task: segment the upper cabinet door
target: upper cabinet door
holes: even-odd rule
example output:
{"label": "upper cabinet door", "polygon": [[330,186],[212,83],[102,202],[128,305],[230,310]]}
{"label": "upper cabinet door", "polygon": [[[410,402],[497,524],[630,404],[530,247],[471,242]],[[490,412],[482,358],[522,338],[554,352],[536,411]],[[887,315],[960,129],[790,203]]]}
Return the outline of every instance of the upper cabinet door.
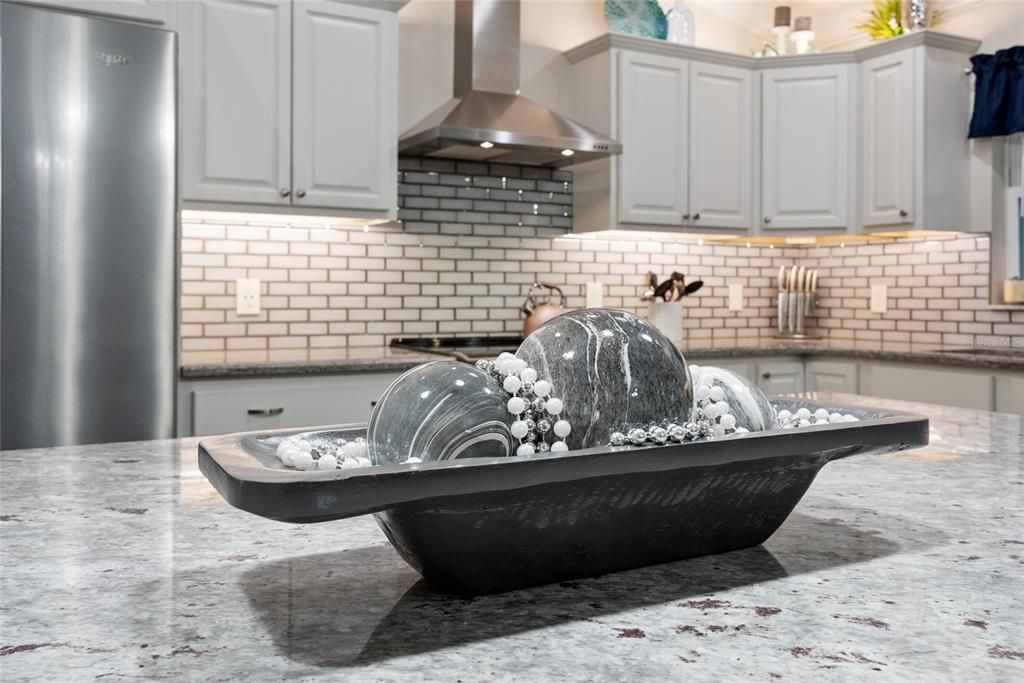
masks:
{"label": "upper cabinet door", "polygon": [[291,4],[285,0],[200,0],[180,4],[178,20],[181,58],[182,146],[182,199],[187,200],[273,204],[290,204],[291,57]]}
{"label": "upper cabinet door", "polygon": [[618,157],[619,207],[619,221],[635,223],[682,226],[687,209],[687,87],[689,64],[683,60],[661,56],[622,52],[619,56],[618,137],[623,146],[623,153]]}
{"label": "upper cabinet door", "polygon": [[914,222],[914,139],[915,133],[914,50],[906,50],[864,61],[860,66],[862,138],[861,147],[861,163],[862,221],[865,226],[893,225]]}
{"label": "upper cabinet door", "polygon": [[762,193],[763,229],[815,228],[842,228],[849,225],[848,195],[850,152],[849,106],[850,70],[844,65],[819,66],[768,70],[763,73],[762,108]]}
{"label": "upper cabinet door", "polygon": [[309,0],[295,4],[293,163],[294,205],[305,206],[369,209],[390,209],[396,207],[397,127],[397,18],[394,12],[324,0]]}
{"label": "upper cabinet door", "polygon": [[699,227],[750,229],[752,225],[751,193],[753,148],[752,76],[749,70],[709,64],[692,63],[690,72],[689,121],[689,210],[692,225]]}
{"label": "upper cabinet door", "polygon": [[168,22],[171,0],[31,0],[35,4],[85,13],[103,15],[150,23],[163,24]]}

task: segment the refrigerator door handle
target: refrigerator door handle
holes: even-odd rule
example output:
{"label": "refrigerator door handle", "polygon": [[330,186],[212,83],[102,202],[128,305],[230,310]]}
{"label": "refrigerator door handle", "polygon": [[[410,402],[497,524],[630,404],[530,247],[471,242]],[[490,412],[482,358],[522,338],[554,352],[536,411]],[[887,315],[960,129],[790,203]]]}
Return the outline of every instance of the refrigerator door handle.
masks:
{"label": "refrigerator door handle", "polygon": [[258,417],[271,417],[281,415],[284,411],[284,407],[275,407],[277,408],[250,409],[246,410],[248,415]]}

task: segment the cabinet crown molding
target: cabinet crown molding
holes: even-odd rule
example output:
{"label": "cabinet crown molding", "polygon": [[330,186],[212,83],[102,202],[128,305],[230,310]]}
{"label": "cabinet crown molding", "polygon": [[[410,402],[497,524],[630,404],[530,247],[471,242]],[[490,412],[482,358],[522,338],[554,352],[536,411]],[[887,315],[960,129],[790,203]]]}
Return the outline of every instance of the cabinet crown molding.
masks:
{"label": "cabinet crown molding", "polygon": [[614,48],[630,50],[693,60],[709,63],[763,70],[776,68],[830,64],[856,63],[887,54],[922,45],[959,52],[969,55],[976,53],[982,41],[931,30],[924,30],[894,38],[877,42],[854,51],[823,52],[804,55],[788,55],[776,57],[756,57],[706,48],[679,45],[662,40],[614,34],[604,34],[565,52],[566,58],[573,64]]}

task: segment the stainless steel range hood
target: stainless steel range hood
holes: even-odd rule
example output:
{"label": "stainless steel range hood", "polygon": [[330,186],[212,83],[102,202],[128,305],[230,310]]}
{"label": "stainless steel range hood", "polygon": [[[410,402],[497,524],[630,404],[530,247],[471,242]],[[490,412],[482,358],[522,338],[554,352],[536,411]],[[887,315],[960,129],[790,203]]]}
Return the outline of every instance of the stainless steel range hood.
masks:
{"label": "stainless steel range hood", "polygon": [[544,166],[563,166],[620,153],[622,144],[519,95],[520,0],[455,0],[454,98],[404,134],[399,141],[400,154]]}

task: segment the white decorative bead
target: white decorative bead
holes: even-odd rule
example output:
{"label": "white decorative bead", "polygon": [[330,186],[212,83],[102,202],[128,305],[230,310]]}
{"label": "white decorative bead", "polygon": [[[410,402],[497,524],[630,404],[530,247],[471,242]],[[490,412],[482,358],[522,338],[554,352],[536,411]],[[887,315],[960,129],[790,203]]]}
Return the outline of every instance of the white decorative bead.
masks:
{"label": "white decorative bead", "polygon": [[564,407],[563,403],[561,399],[552,397],[548,399],[545,405],[545,408],[548,413],[555,416],[559,415],[562,411]]}
{"label": "white decorative bead", "polygon": [[534,454],[535,450],[532,444],[528,443],[524,443],[517,448],[516,455],[521,456]]}
{"label": "white decorative bead", "polygon": [[829,417],[829,411],[823,408],[818,408],[820,409],[815,410],[814,415],[815,418],[821,420],[827,420]]}
{"label": "white decorative bead", "polygon": [[512,375],[506,377],[503,383],[503,387],[506,392],[514,394],[522,387],[522,381],[519,377]]}
{"label": "white decorative bead", "polygon": [[718,404],[714,403],[711,403],[703,407],[703,413],[705,417],[712,420],[718,417]]}
{"label": "white decorative bead", "polygon": [[723,436],[725,433],[725,428],[722,424],[717,424],[712,427],[712,434],[715,436]]}
{"label": "white decorative bead", "polygon": [[521,375],[522,371],[527,368],[527,362],[522,359],[516,358],[514,362],[514,374]]}
{"label": "white decorative bead", "polygon": [[800,408],[796,413],[796,418],[799,420],[809,420],[811,416],[810,411],[806,408]]}
{"label": "white decorative bead", "polygon": [[710,387],[702,385],[696,387],[694,395],[697,401],[702,401],[709,400],[711,391]]}
{"label": "white decorative bead", "polygon": [[413,464],[420,463],[421,459],[417,457],[410,457],[405,460],[403,464]]}
{"label": "white decorative bead", "polygon": [[365,442],[357,442],[353,441],[344,444],[341,449],[341,454],[344,458],[349,459],[353,458],[366,457],[367,453],[367,446]]}
{"label": "white decorative bead", "polygon": [[842,422],[844,418],[842,414],[836,412],[829,414],[828,419],[829,423],[837,423]]}
{"label": "white decorative bead", "polygon": [[519,375],[523,382],[534,382],[537,378],[537,374],[536,370],[532,368],[527,367],[520,371]]}
{"label": "white decorative bead", "polygon": [[565,452],[569,450],[567,444],[563,441],[555,441],[550,448],[551,452]]}
{"label": "white decorative bead", "polygon": [[734,429],[736,426],[736,419],[732,414],[726,414],[721,416],[720,420],[720,424],[726,429]]}
{"label": "white decorative bead", "polygon": [[715,404],[718,415],[720,416],[728,414],[730,411],[730,407],[728,403],[724,401],[717,401]]}
{"label": "white decorative bead", "polygon": [[717,385],[711,387],[709,394],[711,400],[718,402],[724,400],[724,391],[722,387]]}
{"label": "white decorative bead", "polygon": [[317,468],[323,470],[333,470],[337,468],[338,462],[336,457],[330,454],[321,456],[317,463]]}
{"label": "white decorative bead", "polygon": [[567,437],[571,432],[571,426],[569,422],[565,420],[557,420],[552,427],[555,435],[561,438]]}
{"label": "white decorative bead", "polygon": [[360,459],[353,457],[348,457],[341,460],[339,464],[342,469],[352,469],[360,467]]}
{"label": "white decorative bead", "polygon": [[799,426],[804,427],[812,425],[808,419],[800,419],[799,422]]}
{"label": "white decorative bead", "polygon": [[550,393],[552,388],[550,382],[543,380],[539,380],[534,383],[534,391],[535,395],[542,398],[546,396]]}
{"label": "white decorative bead", "polygon": [[792,418],[792,413],[787,410],[782,410],[777,413],[777,417],[779,421],[788,420]]}
{"label": "white decorative bead", "polygon": [[507,407],[509,412],[515,415],[519,415],[525,411],[526,405],[525,401],[519,397],[513,397],[508,400]]}
{"label": "white decorative bead", "polygon": [[848,414],[844,416],[844,421],[849,422],[854,422],[859,421],[859,418],[851,414]]}
{"label": "white decorative bead", "polygon": [[736,433],[738,434],[742,434],[749,433],[749,429],[741,426],[736,428]]}
{"label": "white decorative bead", "polygon": [[525,421],[517,420],[511,424],[510,429],[512,436],[518,439],[522,439],[530,431]]}
{"label": "white decorative bead", "polygon": [[297,446],[298,450],[304,452],[311,452],[312,448],[312,444],[307,440],[303,439],[303,440],[298,441]]}
{"label": "white decorative bead", "polygon": [[505,376],[509,375],[513,366],[513,360],[506,358],[500,358],[495,361],[494,367],[500,375]]}
{"label": "white decorative bead", "polygon": [[302,470],[311,470],[316,466],[311,453],[307,452],[299,451],[294,460],[294,466]]}

